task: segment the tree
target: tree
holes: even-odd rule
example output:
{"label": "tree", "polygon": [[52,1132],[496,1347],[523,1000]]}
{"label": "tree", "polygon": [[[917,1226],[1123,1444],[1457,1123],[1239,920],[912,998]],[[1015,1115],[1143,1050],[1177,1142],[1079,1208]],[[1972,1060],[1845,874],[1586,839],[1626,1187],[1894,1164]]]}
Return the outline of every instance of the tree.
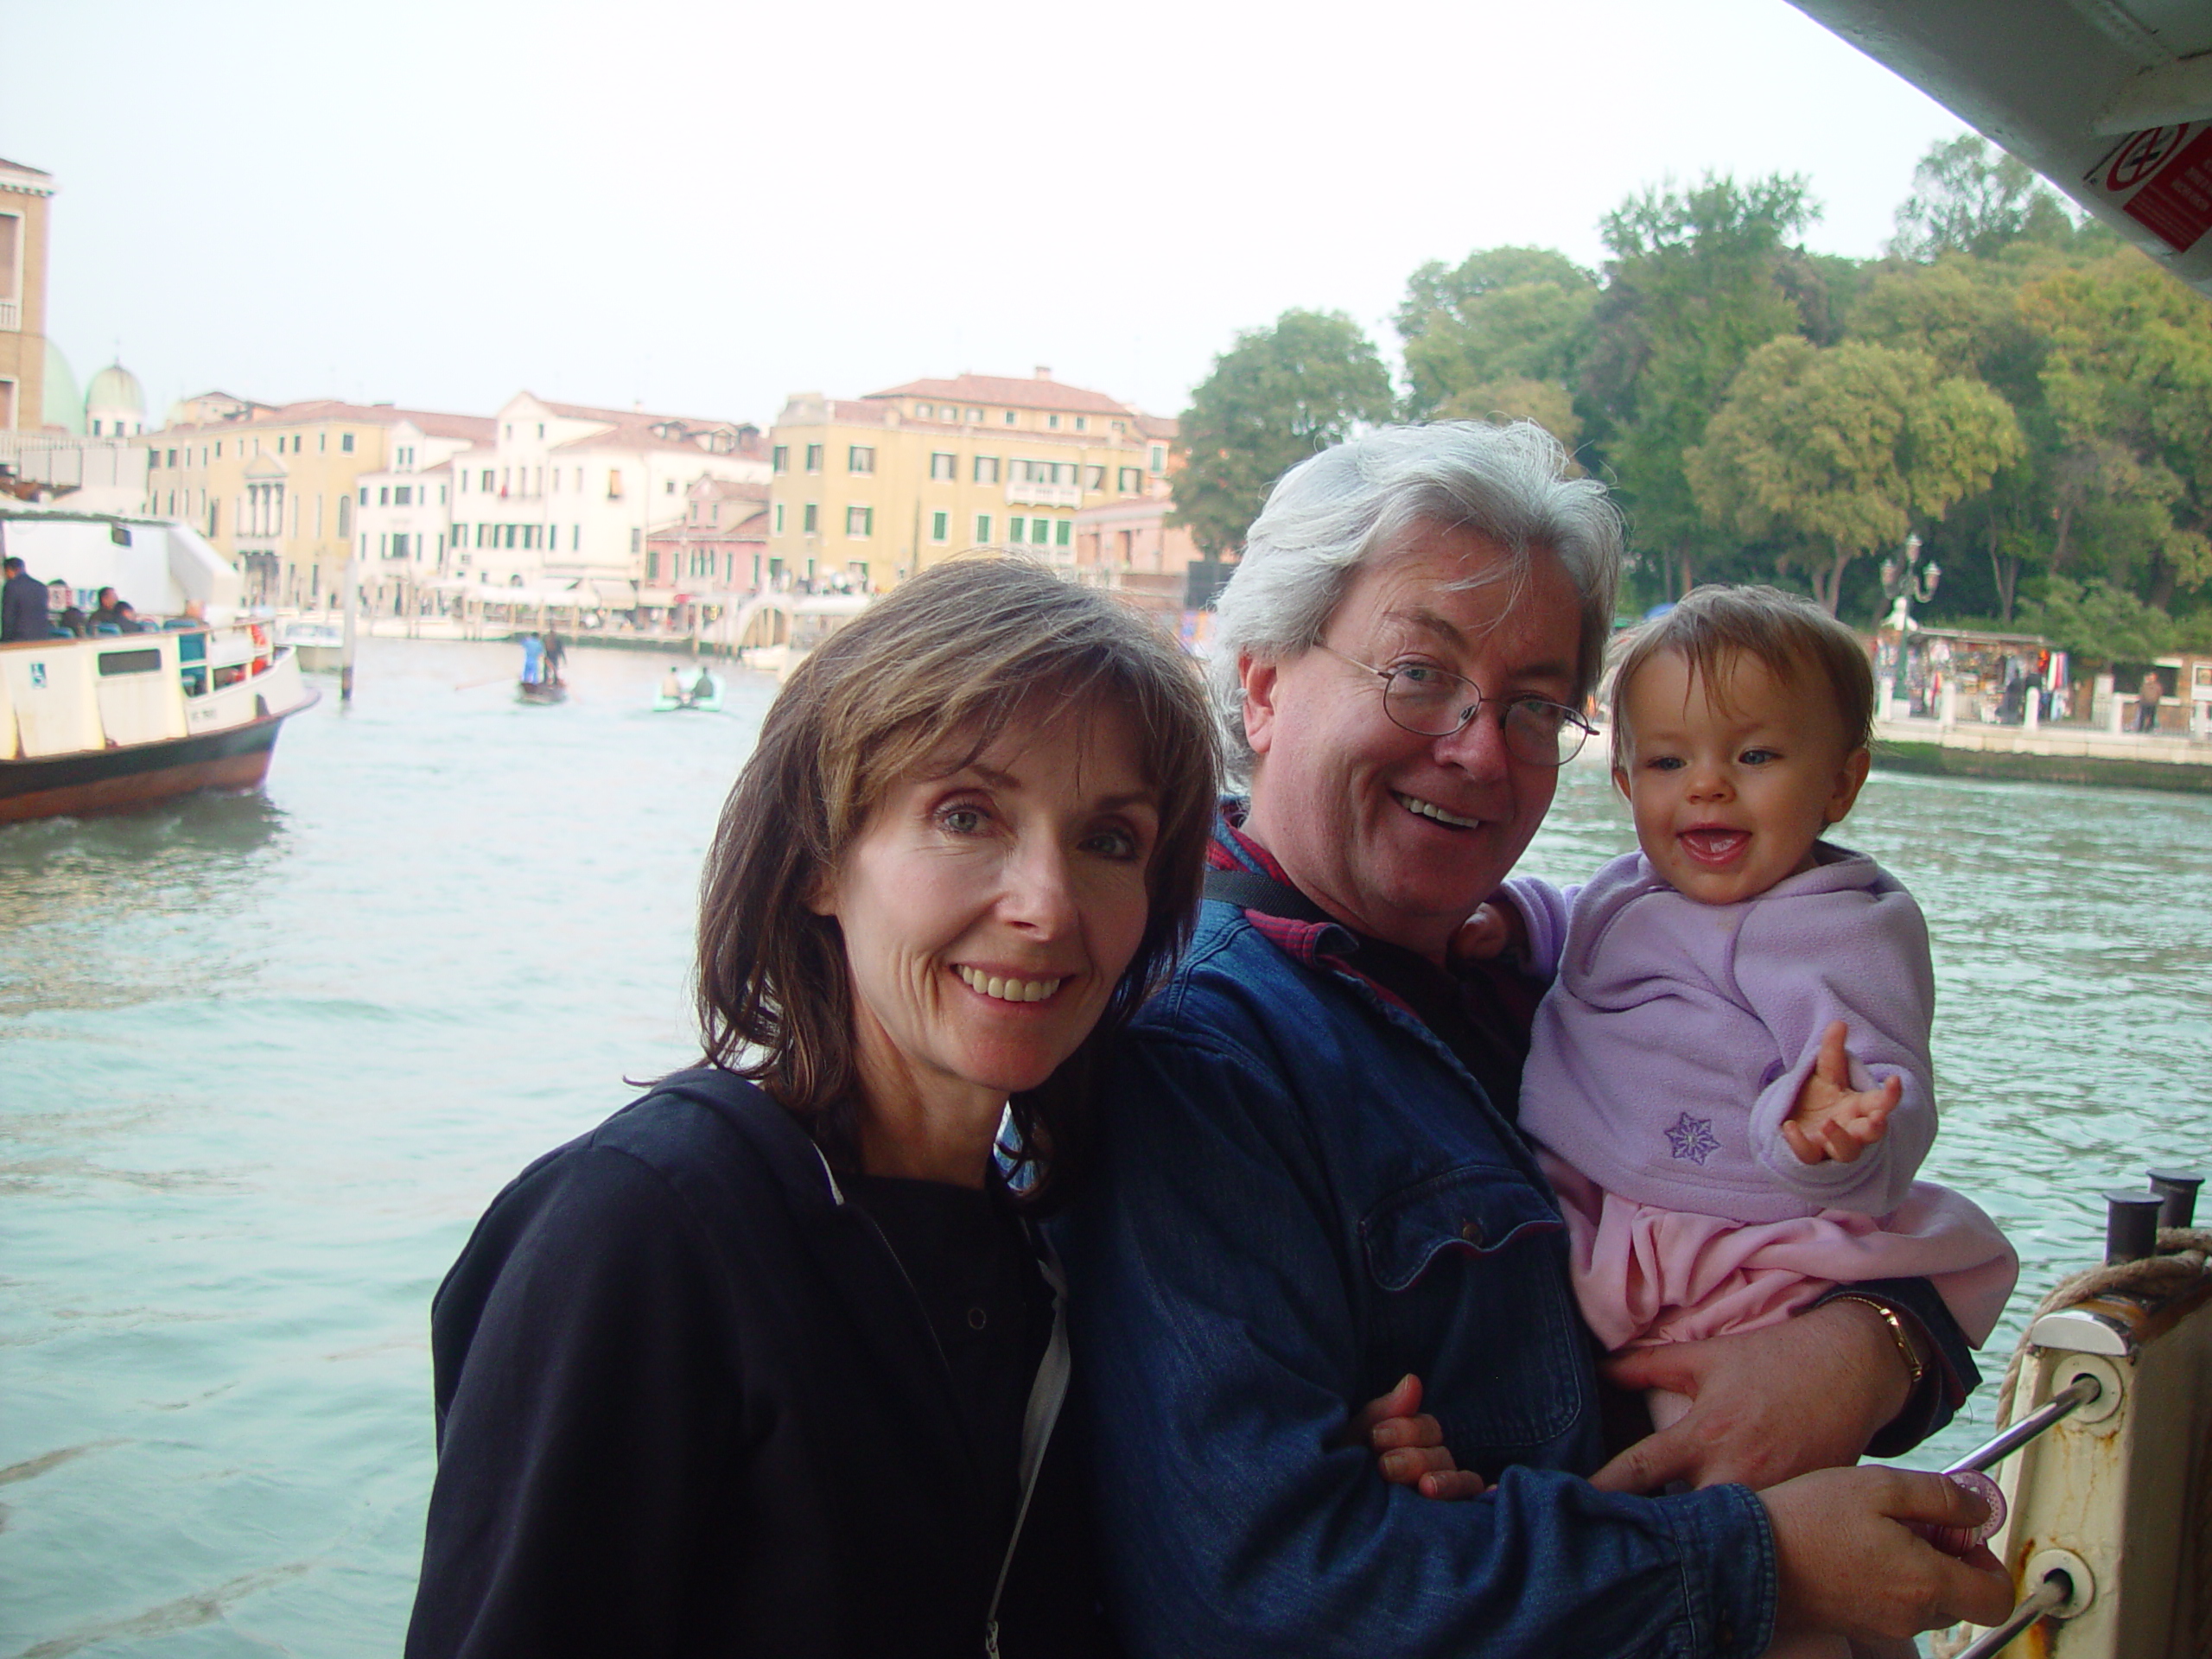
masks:
{"label": "tree", "polygon": [[2020,433],[2010,406],[1978,379],[1943,375],[1933,358],[1857,342],[1822,349],[1800,338],[1775,339],[1751,356],[1686,465],[1699,506],[1716,524],[1756,539],[1780,538],[1820,550],[1788,556],[1807,568],[1815,597],[1832,614],[1837,610],[1845,570],[1855,558],[1901,541],[1916,521],[1937,518],[1954,503],[1987,488],[1995,473],[2021,453]]}
{"label": "tree", "polygon": [[2090,667],[2108,667],[2119,662],[2145,663],[2173,649],[2177,631],[2171,618],[2107,580],[2079,582],[2061,579],[2051,583],[2044,598],[2022,606],[2021,622]]}
{"label": "tree", "polygon": [[1897,211],[1890,252],[1904,259],[1930,260],[1945,252],[1960,252],[1986,258],[2016,240],[2064,243],[2075,234],[2074,220],[2059,197],[2024,163],[1993,146],[1977,134],[1968,133],[1932,146],[1915,168],[1913,194]]}
{"label": "tree", "polygon": [[2020,315],[2049,346],[2041,380],[2064,452],[2060,484],[2062,520],[2053,567],[2066,563],[2070,535],[2082,515],[2101,515],[2103,575],[2125,582],[2139,569],[2145,600],[2170,610],[2178,588],[2196,587],[2212,576],[2212,305],[2143,257],[2131,251],[2044,278],[2021,292]]}
{"label": "tree", "polygon": [[1595,276],[1552,250],[1504,247],[1476,251],[1454,270],[1434,261],[1414,271],[1395,321],[1404,346],[1408,391],[1403,410],[1411,419],[1454,414],[1479,418],[1491,408],[1532,402],[1525,390],[1501,397],[1498,388],[1541,384],[1559,386],[1559,397],[1535,397],[1548,413],[1566,406],[1564,422],[1542,422],[1571,447],[1575,426],[1567,387],[1577,373],[1597,289]]}
{"label": "tree", "polygon": [[1389,421],[1394,410],[1390,379],[1374,346],[1347,315],[1292,308],[1268,327],[1240,333],[1230,349],[1218,357],[1208,378],[1196,388],[1179,426],[1189,462],[1175,480],[1173,524],[1187,527],[1205,558],[1217,559],[1238,549],[1274,480],[1293,465],[1346,438],[1358,425]]}
{"label": "tree", "polygon": [[1824,326],[1829,313],[1819,270],[1789,243],[1820,214],[1802,178],[1777,175],[1740,186],[1728,176],[1710,176],[1688,190],[1650,189],[1631,198],[1601,223],[1610,259],[1605,289],[1595,308],[1582,388],[1603,458],[1614,469],[1643,545],[1658,550],[1683,591],[1694,583],[1698,563],[1726,552],[1693,495],[1684,463],[1746,357],[1776,336],[1804,332],[1808,302]]}

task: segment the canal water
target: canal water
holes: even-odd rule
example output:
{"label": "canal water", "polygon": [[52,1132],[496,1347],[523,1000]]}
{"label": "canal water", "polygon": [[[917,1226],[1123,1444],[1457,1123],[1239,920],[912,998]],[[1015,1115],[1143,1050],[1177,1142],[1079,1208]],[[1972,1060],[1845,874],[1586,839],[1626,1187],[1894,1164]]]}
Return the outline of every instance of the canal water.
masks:
{"label": "canal water", "polygon": [[[734,674],[724,715],[646,713],[665,660],[607,651],[573,653],[567,705],[518,707],[505,646],[367,641],[355,706],[326,701],[288,725],[264,795],[196,798],[137,817],[0,829],[0,1656],[391,1656],[404,1630],[432,1463],[426,1323],[429,1296],[487,1199],[527,1160],[602,1118],[645,1078],[692,1058],[686,985],[694,885],[715,813],[774,688],[764,677]],[[1875,776],[1845,836],[1903,876],[1929,914],[1941,993],[1936,1044],[1946,1121],[1928,1173],[1976,1196],[2012,1233],[2028,1268],[1987,1368],[1995,1376],[2039,1287],[2098,1248],[2101,1187],[2137,1183],[2146,1163],[2212,1156],[2212,1125],[2199,1092],[2212,1056],[2212,798]],[[1570,880],[1632,843],[1599,766],[1575,765],[1525,868]],[[1984,1437],[1989,1389],[1918,1463],[1932,1464]]]}

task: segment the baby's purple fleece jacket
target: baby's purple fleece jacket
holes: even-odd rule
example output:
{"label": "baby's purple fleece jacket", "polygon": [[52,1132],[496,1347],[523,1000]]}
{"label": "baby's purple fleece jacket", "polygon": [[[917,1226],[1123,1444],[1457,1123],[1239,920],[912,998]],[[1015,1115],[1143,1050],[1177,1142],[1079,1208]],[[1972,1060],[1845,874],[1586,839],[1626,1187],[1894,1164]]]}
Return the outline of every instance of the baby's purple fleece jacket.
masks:
{"label": "baby's purple fleece jacket", "polygon": [[[1608,1192],[1641,1203],[1748,1223],[1779,1222],[1829,1209],[1885,1217],[1903,1201],[1936,1131],[1929,1043],[1935,991],[1925,921],[1914,899],[1870,858],[1821,842],[1815,866],[1749,900],[1713,906],[1688,899],[1660,878],[1640,852],[1612,860],[1585,887],[1566,892],[1530,878],[1513,878],[1505,887],[1529,926],[1533,968],[1558,971],[1536,1018],[1520,1099],[1522,1128]],[[1853,1087],[1866,1090],[1897,1076],[1904,1092],[1884,1136],[1853,1162],[1801,1163],[1779,1133],[1830,1024],[1846,1021]]]}

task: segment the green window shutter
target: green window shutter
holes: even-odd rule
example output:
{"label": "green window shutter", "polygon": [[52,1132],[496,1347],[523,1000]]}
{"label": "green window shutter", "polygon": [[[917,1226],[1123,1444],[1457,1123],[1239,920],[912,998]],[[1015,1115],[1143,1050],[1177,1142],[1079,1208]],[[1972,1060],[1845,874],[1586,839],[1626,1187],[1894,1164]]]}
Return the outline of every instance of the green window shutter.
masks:
{"label": "green window shutter", "polygon": [[1071,545],[1072,524],[1071,519],[1063,518],[1056,521],[1055,543],[1057,546],[1065,548]]}

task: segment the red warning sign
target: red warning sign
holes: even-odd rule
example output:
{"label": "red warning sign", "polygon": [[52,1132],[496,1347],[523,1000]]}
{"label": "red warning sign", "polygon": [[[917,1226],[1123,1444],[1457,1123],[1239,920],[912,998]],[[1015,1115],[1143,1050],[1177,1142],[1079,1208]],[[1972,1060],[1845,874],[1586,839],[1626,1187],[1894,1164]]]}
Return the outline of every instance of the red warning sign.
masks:
{"label": "red warning sign", "polygon": [[2188,123],[2145,130],[2128,136],[2085,180],[2177,253],[2187,251],[2212,228],[2212,124]]}

